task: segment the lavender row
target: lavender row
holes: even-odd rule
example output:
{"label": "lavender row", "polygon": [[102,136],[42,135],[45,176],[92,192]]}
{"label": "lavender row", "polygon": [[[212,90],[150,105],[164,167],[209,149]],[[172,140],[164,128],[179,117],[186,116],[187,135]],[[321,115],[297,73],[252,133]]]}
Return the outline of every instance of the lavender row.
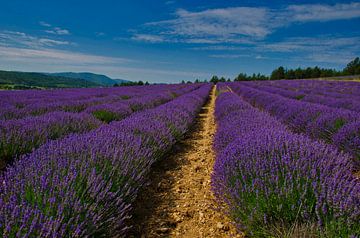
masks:
{"label": "lavender row", "polygon": [[31,154],[18,161],[0,176],[0,233],[5,237],[19,236],[24,237],[81,237],[85,236],[96,237],[125,236],[128,229],[126,222],[130,219],[131,205],[139,190],[147,181],[147,175],[152,164],[164,155],[179,138],[187,131],[208,95],[211,85],[207,84],[194,91],[179,97],[156,108],[136,113],[121,121],[111,123],[89,133],[81,135],[72,135],[64,139],[47,143]]}
{"label": "lavender row", "polygon": [[302,229],[297,232],[305,237],[354,237],[360,234],[360,182],[351,172],[354,168],[348,155],[339,152],[331,146],[320,142],[314,141],[305,136],[292,133],[276,119],[265,112],[261,112],[252,107],[238,96],[230,92],[225,92],[218,97],[216,103],[215,114],[218,125],[214,143],[217,156],[212,177],[212,189],[220,205],[227,208],[226,213],[235,221],[240,231],[245,231],[246,235],[256,237],[281,237],[290,236],[289,231],[295,227]]}
{"label": "lavender row", "polygon": [[30,117],[23,119],[2,121],[0,124],[0,169],[3,169],[9,162],[23,154],[31,152],[33,149],[38,147],[48,141],[60,138],[72,133],[83,133],[99,127],[102,123],[89,114],[83,113],[53,112],[40,117]]}
{"label": "lavender row", "polygon": [[[35,90],[30,92],[34,95],[34,98],[26,98],[27,94],[23,95],[22,92],[18,92],[19,94],[17,98],[13,97],[6,97],[6,95],[0,95],[4,97],[0,101],[3,109],[0,115],[0,119],[4,120],[13,119],[17,119],[29,116],[41,115],[48,112],[59,111],[78,112],[82,111],[88,106],[120,100],[124,97],[129,97],[129,95],[123,90],[108,92],[108,95],[104,92],[99,92],[95,95],[91,94],[86,96],[82,93],[75,91],[80,94],[77,96],[69,94],[65,91],[63,96],[57,95],[64,90],[45,90],[46,94],[42,91]],[[98,90],[102,91],[103,89]]]}
{"label": "lavender row", "polygon": [[308,94],[325,95],[330,95],[335,98],[360,97],[360,85],[358,82],[340,81],[318,80],[283,80],[279,81],[269,81],[264,84],[290,90],[297,91],[301,91]]}
{"label": "lavender row", "polygon": [[339,93],[331,93],[330,90],[328,92],[324,92],[322,88],[319,93],[319,90],[299,89],[302,84],[307,83],[300,81],[295,80],[290,84],[285,82],[285,85],[291,85],[292,88],[283,88],[285,87],[276,82],[254,83],[246,83],[247,86],[254,88],[271,93],[277,94],[286,97],[302,101],[320,104],[322,104],[330,107],[346,109],[358,112],[360,112],[360,93],[356,95],[352,94],[340,94],[342,97],[338,97]]}
{"label": "lavender row", "polygon": [[233,84],[228,84],[232,89],[253,105],[264,109],[287,125],[296,132],[303,133],[315,139],[320,139],[337,147],[349,153],[354,157],[354,161],[356,165],[360,165],[360,114],[348,110],[331,108],[323,105],[304,102],[287,98],[274,94],[262,91],[248,87],[240,83]]}
{"label": "lavender row", "polygon": [[60,101],[73,101],[86,100],[92,98],[100,98],[105,97],[109,95],[122,96],[129,96],[129,94],[136,96],[147,94],[154,91],[158,91],[169,90],[184,87],[184,85],[152,85],[147,87],[141,86],[126,87],[108,88],[100,88],[78,89],[67,89],[45,90],[35,90],[13,91],[4,91],[0,92],[2,102],[6,102],[7,104],[18,105],[26,106],[26,104],[32,104],[46,100],[49,103]]}
{"label": "lavender row", "polygon": [[30,93],[26,92],[18,92],[10,94],[5,92],[0,92],[0,96],[2,96],[0,103],[2,110],[0,113],[0,119],[4,120],[11,119],[17,119],[32,115],[41,115],[50,112],[56,111],[81,112],[87,108],[92,106],[117,102],[123,100],[131,98],[135,99],[139,97],[161,93],[167,93],[171,95],[182,94],[195,89],[198,85],[155,85],[153,86],[131,87],[124,87],[112,89],[107,88],[94,90],[95,89],[69,90],[47,90],[43,91],[35,90],[30,90]]}
{"label": "lavender row", "polygon": [[[71,133],[81,133],[89,131],[98,127],[102,124],[91,115],[93,115],[100,120],[108,123],[115,120],[121,120],[133,113],[139,111],[155,107],[171,100],[177,95],[166,92],[151,95],[147,95],[140,97],[114,103],[104,104],[93,106],[84,111],[91,114],[82,113],[54,112],[45,114],[41,116],[33,117],[26,117],[22,119],[8,120],[3,121],[0,125],[0,170],[9,162],[23,154],[28,153],[43,144],[47,141],[57,139],[65,136]],[[180,91],[173,91],[178,94],[184,92],[184,90]],[[188,86],[187,90],[193,88]]]}

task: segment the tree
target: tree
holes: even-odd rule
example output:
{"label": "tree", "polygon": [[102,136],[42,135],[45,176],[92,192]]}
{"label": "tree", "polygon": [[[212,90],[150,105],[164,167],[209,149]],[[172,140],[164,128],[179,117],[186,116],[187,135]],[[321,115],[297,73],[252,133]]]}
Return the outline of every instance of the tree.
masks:
{"label": "tree", "polygon": [[291,69],[289,70],[287,70],[286,73],[285,78],[290,79],[295,79],[296,77],[295,70]]}
{"label": "tree", "polygon": [[281,79],[285,79],[285,71],[284,67],[280,66],[280,67],[274,70],[271,74],[271,79],[274,80]]}
{"label": "tree", "polygon": [[343,73],[346,75],[355,75],[360,74],[360,61],[359,57],[356,57],[355,59],[348,63],[346,67],[344,68]]}
{"label": "tree", "polygon": [[248,77],[246,73],[241,73],[233,80],[236,81],[244,81],[248,80]]}
{"label": "tree", "polygon": [[319,78],[321,75],[321,71],[319,67],[317,65],[316,67],[312,69],[311,76],[311,78]]}
{"label": "tree", "polygon": [[211,82],[215,84],[219,82],[219,80],[218,76],[215,75],[211,77],[213,78],[210,79],[210,83]]}

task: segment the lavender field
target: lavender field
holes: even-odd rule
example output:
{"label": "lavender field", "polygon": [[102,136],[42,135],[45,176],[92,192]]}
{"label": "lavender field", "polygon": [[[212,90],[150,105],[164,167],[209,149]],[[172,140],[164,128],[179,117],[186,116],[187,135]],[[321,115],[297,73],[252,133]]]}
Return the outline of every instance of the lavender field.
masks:
{"label": "lavender field", "polygon": [[86,236],[123,236],[128,228],[125,222],[129,217],[129,211],[138,191],[146,182],[148,172],[152,164],[164,154],[188,129],[208,95],[211,85],[181,85],[136,87],[115,89],[44,91],[1,92],[2,115],[0,141],[1,160],[6,168],[1,171],[0,206],[0,230],[3,237],[60,237],[69,236],[73,237]]}
{"label": "lavender field", "polygon": [[[199,161],[193,169],[192,161],[175,169],[181,172],[184,167],[184,178],[176,175],[175,180],[187,179],[175,192],[181,196],[162,212],[169,212],[177,203],[192,201],[191,205],[180,208],[179,217],[171,227],[143,235],[147,237],[186,237],[184,230],[172,233],[171,229],[189,226],[196,231],[197,224],[205,224],[211,235],[227,237],[234,229],[238,237],[360,237],[360,82],[304,80],[269,81],[242,82],[160,85],[104,88],[13,91],[0,91],[0,237],[134,237],[133,227],[138,218],[133,212],[142,208],[137,197],[150,201],[154,199],[143,189],[156,180],[152,171],[168,160],[180,160],[189,151],[202,154],[196,157]],[[209,176],[209,189],[212,195],[203,199],[214,202],[213,208],[231,220],[227,223],[204,213],[195,205],[204,203],[201,196],[188,196],[191,191],[196,189],[190,179],[201,171]],[[198,149],[184,146],[194,132],[191,141],[204,141]],[[173,171],[157,172],[167,183]],[[160,197],[165,201],[175,199],[166,192]],[[155,187],[155,193],[161,193],[161,181]],[[187,167],[195,171],[185,175]],[[177,156],[179,148],[183,151]]]}
{"label": "lavender field", "polygon": [[215,114],[218,124],[214,145],[217,155],[212,178],[213,191],[220,204],[225,204],[224,212],[234,220],[238,229],[244,231],[246,235],[257,237],[358,237],[360,233],[360,181],[359,177],[360,149],[360,123],[359,108],[360,84],[355,82],[294,80],[292,81],[281,81],[226,83],[217,86],[220,92],[215,109]]}

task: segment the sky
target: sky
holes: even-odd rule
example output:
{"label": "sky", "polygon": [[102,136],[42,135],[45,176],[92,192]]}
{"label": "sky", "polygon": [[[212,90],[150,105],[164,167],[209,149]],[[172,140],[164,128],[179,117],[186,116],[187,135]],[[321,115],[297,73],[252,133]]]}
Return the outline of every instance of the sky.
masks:
{"label": "sky", "polygon": [[9,70],[39,72],[90,72],[104,74],[114,78],[148,81],[152,83],[177,83],[183,80],[207,79],[213,75],[224,76],[231,79],[241,72],[249,74],[256,73],[270,74],[273,69],[279,66],[290,68],[316,66],[341,69],[351,60],[360,55],[360,1],[311,1],[259,0],[255,1],[215,0],[168,0],[90,1],[76,0],[48,1],[0,0],[0,69]]}

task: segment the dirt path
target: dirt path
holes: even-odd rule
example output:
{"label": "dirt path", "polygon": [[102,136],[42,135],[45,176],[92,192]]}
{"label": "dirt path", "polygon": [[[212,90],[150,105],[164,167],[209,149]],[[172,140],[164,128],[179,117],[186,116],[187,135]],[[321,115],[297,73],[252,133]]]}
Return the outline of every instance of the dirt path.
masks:
{"label": "dirt path", "polygon": [[215,156],[212,147],[213,136],[215,132],[216,128],[214,116],[215,96],[215,88],[212,89],[210,99],[202,109],[192,129],[182,141],[177,144],[171,154],[156,165],[151,174],[152,182],[142,193],[135,207],[134,221],[135,220],[133,237],[189,237],[193,238],[200,237],[241,237],[236,232],[229,220],[218,212],[214,210],[215,204],[210,185],[210,178]]}

